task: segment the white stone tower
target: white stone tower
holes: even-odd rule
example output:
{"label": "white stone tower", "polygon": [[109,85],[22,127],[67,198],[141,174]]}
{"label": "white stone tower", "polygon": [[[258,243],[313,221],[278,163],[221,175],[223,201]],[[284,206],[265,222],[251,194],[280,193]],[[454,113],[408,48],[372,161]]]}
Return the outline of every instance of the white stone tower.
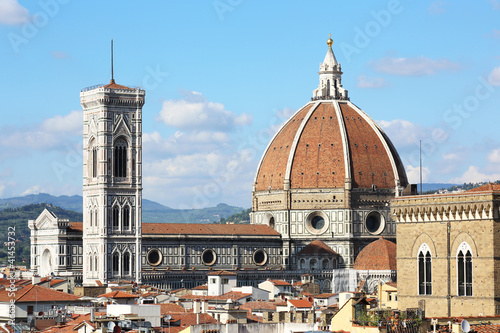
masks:
{"label": "white stone tower", "polygon": [[145,99],[145,91],[116,84],[113,78],[109,84],[90,87],[82,91],[80,95],[83,112],[83,231],[83,285],[95,285],[98,280],[103,283],[114,280],[123,279],[141,282],[141,270],[140,251],[141,247],[142,201],[142,109]]}

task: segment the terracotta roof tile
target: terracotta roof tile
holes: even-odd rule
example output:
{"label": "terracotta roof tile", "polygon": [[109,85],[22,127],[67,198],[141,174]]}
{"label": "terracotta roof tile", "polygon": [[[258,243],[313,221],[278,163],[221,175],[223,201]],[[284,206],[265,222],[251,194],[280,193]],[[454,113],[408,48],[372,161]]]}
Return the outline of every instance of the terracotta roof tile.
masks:
{"label": "terracotta roof tile", "polygon": [[83,232],[83,223],[81,222],[69,222],[68,225],[67,231],[74,232]]}
{"label": "terracotta roof tile", "polygon": [[129,90],[133,90],[132,88],[121,85],[115,83],[114,79],[111,79],[110,83],[106,85],[102,86],[105,88],[112,89]]}
{"label": "terracotta roof tile", "polygon": [[294,306],[296,308],[310,308],[313,306],[308,300],[302,299],[297,299],[295,300],[288,300],[288,302]]}
{"label": "terracotta roof tile", "polygon": [[314,240],[301,250],[298,254],[299,255],[316,255],[325,254],[334,255],[338,255],[336,252],[331,249],[328,245],[323,242],[319,240]]}
{"label": "terracotta roof tile", "polygon": [[253,301],[242,304],[239,309],[248,310],[276,310],[276,303],[272,302],[260,301]]}
{"label": "terracotta roof tile", "polygon": [[[54,290],[50,288],[43,287],[36,285],[29,285],[23,287],[15,292],[15,298],[16,303],[28,302],[32,302],[39,301],[37,302],[52,301],[76,301],[81,297],[70,294]],[[8,295],[12,292],[9,290],[5,289],[0,291],[0,302],[8,302],[13,298]]]}
{"label": "terracotta roof tile", "polygon": [[292,285],[288,282],[284,280],[267,280],[270,282],[274,285],[277,286],[290,286]]}
{"label": "terracotta roof tile", "polygon": [[173,303],[160,303],[161,310],[161,314],[164,315],[170,313],[178,313],[176,312],[184,313],[185,311],[184,307],[183,307],[180,305]]}
{"label": "terracotta roof tile", "polygon": [[[340,103],[340,111],[347,138],[348,152],[351,163],[351,175],[346,175],[342,137],[343,130],[340,126],[338,116],[332,101],[322,101],[311,114],[307,122],[303,123],[313,104],[308,104],[291,117],[280,130],[271,142],[264,154],[256,176],[256,191],[266,191],[270,189],[283,189],[289,157],[294,159],[291,161],[290,184],[291,189],[304,188],[343,188],[345,184],[345,178],[352,178],[352,188],[371,188],[373,184],[380,188],[395,188],[395,175],[391,160],[391,155],[394,159],[401,184],[404,188],[407,184],[406,173],[399,157],[393,145],[383,131],[374,123],[365,120],[365,114],[355,109],[352,104]],[[290,152],[298,133],[298,138],[294,154]],[[304,129],[299,132],[302,124]]]}
{"label": "terracotta roof tile", "polygon": [[489,183],[476,188],[475,188],[465,191],[467,192],[500,192],[500,184],[496,183]]}
{"label": "terracotta roof tile", "polygon": [[319,294],[313,297],[320,299],[328,298],[339,294],[331,293],[321,293],[323,294]]}
{"label": "terracotta roof tile", "polygon": [[192,290],[208,290],[208,287],[205,283],[204,285],[200,285],[196,287],[192,288]]}
{"label": "terracotta roof tile", "polygon": [[143,235],[152,234],[156,235],[157,234],[182,235],[188,234],[195,235],[260,235],[264,236],[268,235],[276,236],[280,236],[280,233],[266,225],[240,224],[208,224],[186,223],[143,223],[142,226]]}
{"label": "terracotta roof tile", "polygon": [[361,270],[397,270],[396,255],[396,244],[381,237],[381,238],[367,245],[358,255],[355,261],[354,269]]}
{"label": "terracotta roof tile", "polygon": [[99,295],[98,297],[104,297],[114,299],[129,299],[138,298],[139,296],[134,294],[118,290],[116,291],[114,291],[107,293]]}

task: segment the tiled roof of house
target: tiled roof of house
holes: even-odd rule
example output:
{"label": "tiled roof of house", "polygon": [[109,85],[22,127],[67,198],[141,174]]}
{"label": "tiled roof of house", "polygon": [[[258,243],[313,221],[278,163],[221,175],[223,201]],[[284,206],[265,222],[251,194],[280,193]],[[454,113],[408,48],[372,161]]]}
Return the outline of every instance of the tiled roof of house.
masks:
{"label": "tiled roof of house", "polygon": [[66,282],[66,280],[64,279],[52,279],[50,282],[50,286],[52,287],[64,282]]}
{"label": "tiled roof of house", "polygon": [[465,192],[500,192],[500,184],[496,183],[489,183],[479,187],[471,189]]}
{"label": "tiled roof of house", "polygon": [[143,223],[142,226],[143,235],[151,234],[154,235],[160,234],[179,235],[191,234],[192,235],[237,235],[270,236],[278,236],[281,234],[267,225],[243,224],[212,224],[182,223]]}
{"label": "tiled roof of house", "polygon": [[297,299],[293,300],[288,300],[288,302],[296,308],[310,308],[313,306],[308,300],[304,299]]}
{"label": "tiled roof of house", "polygon": [[192,288],[192,290],[208,290],[208,286],[205,284],[201,285],[200,285],[196,287]]}
{"label": "tiled roof of house", "polygon": [[[14,285],[17,287],[29,285],[31,284],[31,280],[17,279],[19,280],[14,280]],[[8,287],[10,286],[12,281],[8,279],[0,278],[0,286]]]}
{"label": "tiled roof of house", "polygon": [[288,282],[284,280],[267,280],[270,282],[274,285],[277,286],[290,286],[292,285]]}
{"label": "tiled roof of house", "polygon": [[354,269],[359,270],[397,270],[396,257],[396,244],[381,237],[381,238],[367,245],[358,255],[355,261]]}
{"label": "tiled roof of house", "polygon": [[181,313],[185,312],[185,308],[180,305],[173,303],[160,303],[161,311],[161,313],[162,315],[170,313],[183,312]]}
{"label": "tiled roof of house", "polygon": [[323,254],[334,255],[338,255],[336,252],[331,249],[328,245],[323,242],[319,240],[314,240],[301,250],[298,254],[299,255],[319,255]]}
{"label": "tiled roof of house", "polygon": [[70,294],[54,290],[50,288],[43,287],[36,285],[29,285],[15,291],[15,296],[11,297],[11,291],[6,289],[0,291],[0,302],[8,302],[14,298],[16,303],[30,302],[63,301],[76,301],[81,297]]}
{"label": "tiled roof of house", "polygon": [[118,290],[99,295],[98,297],[104,297],[112,299],[129,299],[138,298],[139,296],[134,294]]}
{"label": "tiled roof of house", "polygon": [[319,294],[313,297],[320,299],[325,299],[339,294],[331,293],[321,293],[323,294]]}
{"label": "tiled roof of house", "polygon": [[252,301],[243,304],[238,308],[245,310],[271,310],[275,311],[276,309],[277,304],[275,302],[259,301]]}
{"label": "tiled roof of house", "polygon": [[67,231],[78,232],[83,232],[83,222],[69,222],[68,224]]}
{"label": "tiled roof of house", "polygon": [[[198,313],[200,314],[192,313],[178,313],[176,314],[172,314],[172,317],[170,321],[171,325],[170,326],[172,328],[177,326],[177,322],[179,322],[180,326],[184,329],[190,326],[200,324],[215,324],[219,322],[207,313]],[[175,326],[171,326],[174,324],[175,322]]]}

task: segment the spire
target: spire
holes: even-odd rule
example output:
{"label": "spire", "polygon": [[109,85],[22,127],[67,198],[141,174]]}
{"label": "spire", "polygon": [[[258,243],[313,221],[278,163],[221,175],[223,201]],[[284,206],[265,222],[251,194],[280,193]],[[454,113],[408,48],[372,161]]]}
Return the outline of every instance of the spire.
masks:
{"label": "spire", "polygon": [[115,83],[114,79],[113,62],[113,39],[111,39],[111,74],[112,78],[111,79],[110,84],[114,84]]}
{"label": "spire", "polygon": [[319,69],[320,82],[318,88],[313,93],[313,99],[348,99],[347,92],[341,85],[341,77],[342,73],[340,64],[339,64],[336,59],[332,48],[333,42],[332,38],[330,33],[327,41],[328,49],[324,61],[320,65],[320,71]]}

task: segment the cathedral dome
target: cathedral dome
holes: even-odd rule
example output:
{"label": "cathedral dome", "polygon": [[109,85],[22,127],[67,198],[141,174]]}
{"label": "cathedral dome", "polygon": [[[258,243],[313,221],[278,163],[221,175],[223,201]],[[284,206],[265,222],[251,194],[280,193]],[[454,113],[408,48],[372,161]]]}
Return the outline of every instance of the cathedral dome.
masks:
{"label": "cathedral dome", "polygon": [[324,61],[320,66],[320,86],[315,90],[313,99],[299,110],[281,127],[268,146],[259,164],[254,183],[254,191],[261,191],[299,189],[332,189],[337,188],[360,189],[400,189],[407,186],[407,179],[403,165],[393,145],[385,133],[369,116],[350,101],[345,90],[340,83],[342,72],[329,43],[327,54]]}
{"label": "cathedral dome", "polygon": [[358,255],[355,261],[354,269],[359,270],[397,270],[396,257],[397,249],[396,244],[383,238],[381,238],[367,245]]}

